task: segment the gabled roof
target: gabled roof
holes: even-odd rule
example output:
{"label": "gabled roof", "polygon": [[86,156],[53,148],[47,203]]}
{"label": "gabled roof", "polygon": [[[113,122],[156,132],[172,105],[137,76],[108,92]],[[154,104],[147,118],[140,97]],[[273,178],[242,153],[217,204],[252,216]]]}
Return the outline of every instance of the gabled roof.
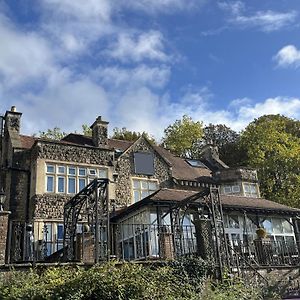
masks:
{"label": "gabled roof", "polygon": [[[193,181],[210,182],[212,181],[211,170],[207,168],[203,167],[193,167],[184,159],[176,156],[167,150],[159,146],[155,146],[150,143],[149,144],[166,162],[172,169],[172,175],[175,179]],[[128,149],[140,140],[145,137],[141,136],[136,142],[131,141],[112,139],[108,139],[108,144],[109,148],[118,149],[122,150],[124,152],[130,150]],[[75,144],[93,146],[92,138],[85,136],[77,134],[71,133],[61,140]],[[146,142],[148,140],[145,138]]]}
{"label": "gabled roof", "polygon": [[[224,210],[240,211],[244,211],[261,214],[282,214],[290,216],[300,215],[300,209],[290,207],[262,198],[242,197],[238,196],[234,196],[220,195],[222,205]],[[180,201],[182,201],[189,197],[194,196],[198,193],[200,194],[203,192],[198,192],[194,191],[174,189],[162,188],[145,198],[131,205],[116,212],[113,218],[114,220],[138,209],[144,206],[153,205],[164,204],[168,206]]]}
{"label": "gabled roof", "polygon": [[154,146],[154,149],[163,157],[168,161],[172,167],[172,176],[177,179],[179,180],[202,181],[208,181],[205,179],[211,179],[211,170],[207,168],[203,167],[194,167],[192,166],[184,159],[176,156],[167,150],[163,148],[158,146]]}

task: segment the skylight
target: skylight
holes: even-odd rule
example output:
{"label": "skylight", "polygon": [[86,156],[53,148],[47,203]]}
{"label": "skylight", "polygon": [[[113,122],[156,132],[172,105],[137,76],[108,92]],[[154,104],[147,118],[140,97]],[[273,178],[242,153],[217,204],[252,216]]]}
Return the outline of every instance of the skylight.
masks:
{"label": "skylight", "polygon": [[188,163],[189,164],[193,167],[207,168],[206,165],[201,162],[201,161],[193,159],[186,159],[186,160]]}

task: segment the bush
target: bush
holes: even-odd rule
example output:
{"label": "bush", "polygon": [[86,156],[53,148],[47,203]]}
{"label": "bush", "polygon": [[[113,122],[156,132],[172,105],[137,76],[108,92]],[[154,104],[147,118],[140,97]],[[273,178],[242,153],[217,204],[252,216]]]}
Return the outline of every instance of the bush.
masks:
{"label": "bush", "polygon": [[169,261],[160,266],[156,264],[144,266],[142,264],[113,262],[97,265],[87,270],[77,267],[54,267],[43,270],[17,271],[12,271],[5,273],[0,273],[0,299],[75,299],[127,300],[144,299],[163,299],[169,300],[186,299],[235,300],[250,299],[257,300],[262,299],[262,293],[258,288],[246,286],[240,279],[225,278],[222,284],[216,284],[206,278],[213,272],[213,266],[200,258],[183,258],[177,261]]}
{"label": "bush", "polygon": [[13,271],[5,274],[1,274],[0,293],[0,299],[104,299],[102,300],[124,299],[197,299],[195,289],[188,280],[183,280],[170,266],[165,266],[153,269],[137,264],[127,263],[120,265],[113,263],[108,263],[92,267],[88,270],[84,270],[76,268],[65,268],[61,267],[53,268],[49,268],[40,274],[35,269],[28,272],[21,272]]}

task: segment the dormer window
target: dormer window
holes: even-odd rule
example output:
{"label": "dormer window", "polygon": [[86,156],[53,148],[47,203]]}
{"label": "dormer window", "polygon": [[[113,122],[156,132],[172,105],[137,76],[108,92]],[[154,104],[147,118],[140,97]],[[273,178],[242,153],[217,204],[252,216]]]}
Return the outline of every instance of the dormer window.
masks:
{"label": "dormer window", "polygon": [[244,195],[247,197],[258,197],[258,193],[257,184],[255,183],[243,183]]}
{"label": "dormer window", "polygon": [[148,176],[154,175],[154,157],[152,153],[140,152],[135,152],[134,155],[134,172],[137,174],[146,175],[150,175]]}
{"label": "dormer window", "polygon": [[240,193],[240,186],[236,184],[234,185],[225,185],[223,189],[224,190],[224,194],[236,194]]}

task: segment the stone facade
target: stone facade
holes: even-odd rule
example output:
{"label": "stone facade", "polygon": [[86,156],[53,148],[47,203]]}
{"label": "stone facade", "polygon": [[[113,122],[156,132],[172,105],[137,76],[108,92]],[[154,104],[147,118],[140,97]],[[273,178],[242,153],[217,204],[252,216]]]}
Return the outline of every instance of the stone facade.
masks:
{"label": "stone facade", "polygon": [[[156,152],[153,148],[146,140],[142,138],[137,141],[131,148],[118,159],[116,167],[116,171],[118,174],[116,189],[116,201],[118,206],[124,206],[132,204],[132,183],[131,181],[132,177],[144,178],[151,179],[157,179],[159,183],[160,187],[171,187],[171,169],[167,164]],[[152,176],[148,176],[137,174],[135,174],[134,167],[134,161],[133,154],[138,151],[142,151],[148,153],[154,154],[154,168],[155,172]]]}
{"label": "stone facade", "polygon": [[106,165],[104,166],[112,165],[114,158],[114,154],[112,151],[108,150],[91,147],[82,147],[52,142],[39,142],[36,147],[34,151],[33,159],[46,159],[58,161],[64,161],[68,162],[89,164]]}
{"label": "stone facade", "polygon": [[31,200],[33,204],[34,209],[33,212],[33,218],[36,219],[45,219],[62,220],[63,218],[64,204],[71,199],[71,196],[64,195],[48,194],[45,194],[41,195],[35,195]]}
{"label": "stone facade", "polygon": [[4,264],[5,262],[7,245],[6,240],[7,242],[8,224],[8,218],[10,213],[6,211],[1,211],[0,214],[0,264]]}

